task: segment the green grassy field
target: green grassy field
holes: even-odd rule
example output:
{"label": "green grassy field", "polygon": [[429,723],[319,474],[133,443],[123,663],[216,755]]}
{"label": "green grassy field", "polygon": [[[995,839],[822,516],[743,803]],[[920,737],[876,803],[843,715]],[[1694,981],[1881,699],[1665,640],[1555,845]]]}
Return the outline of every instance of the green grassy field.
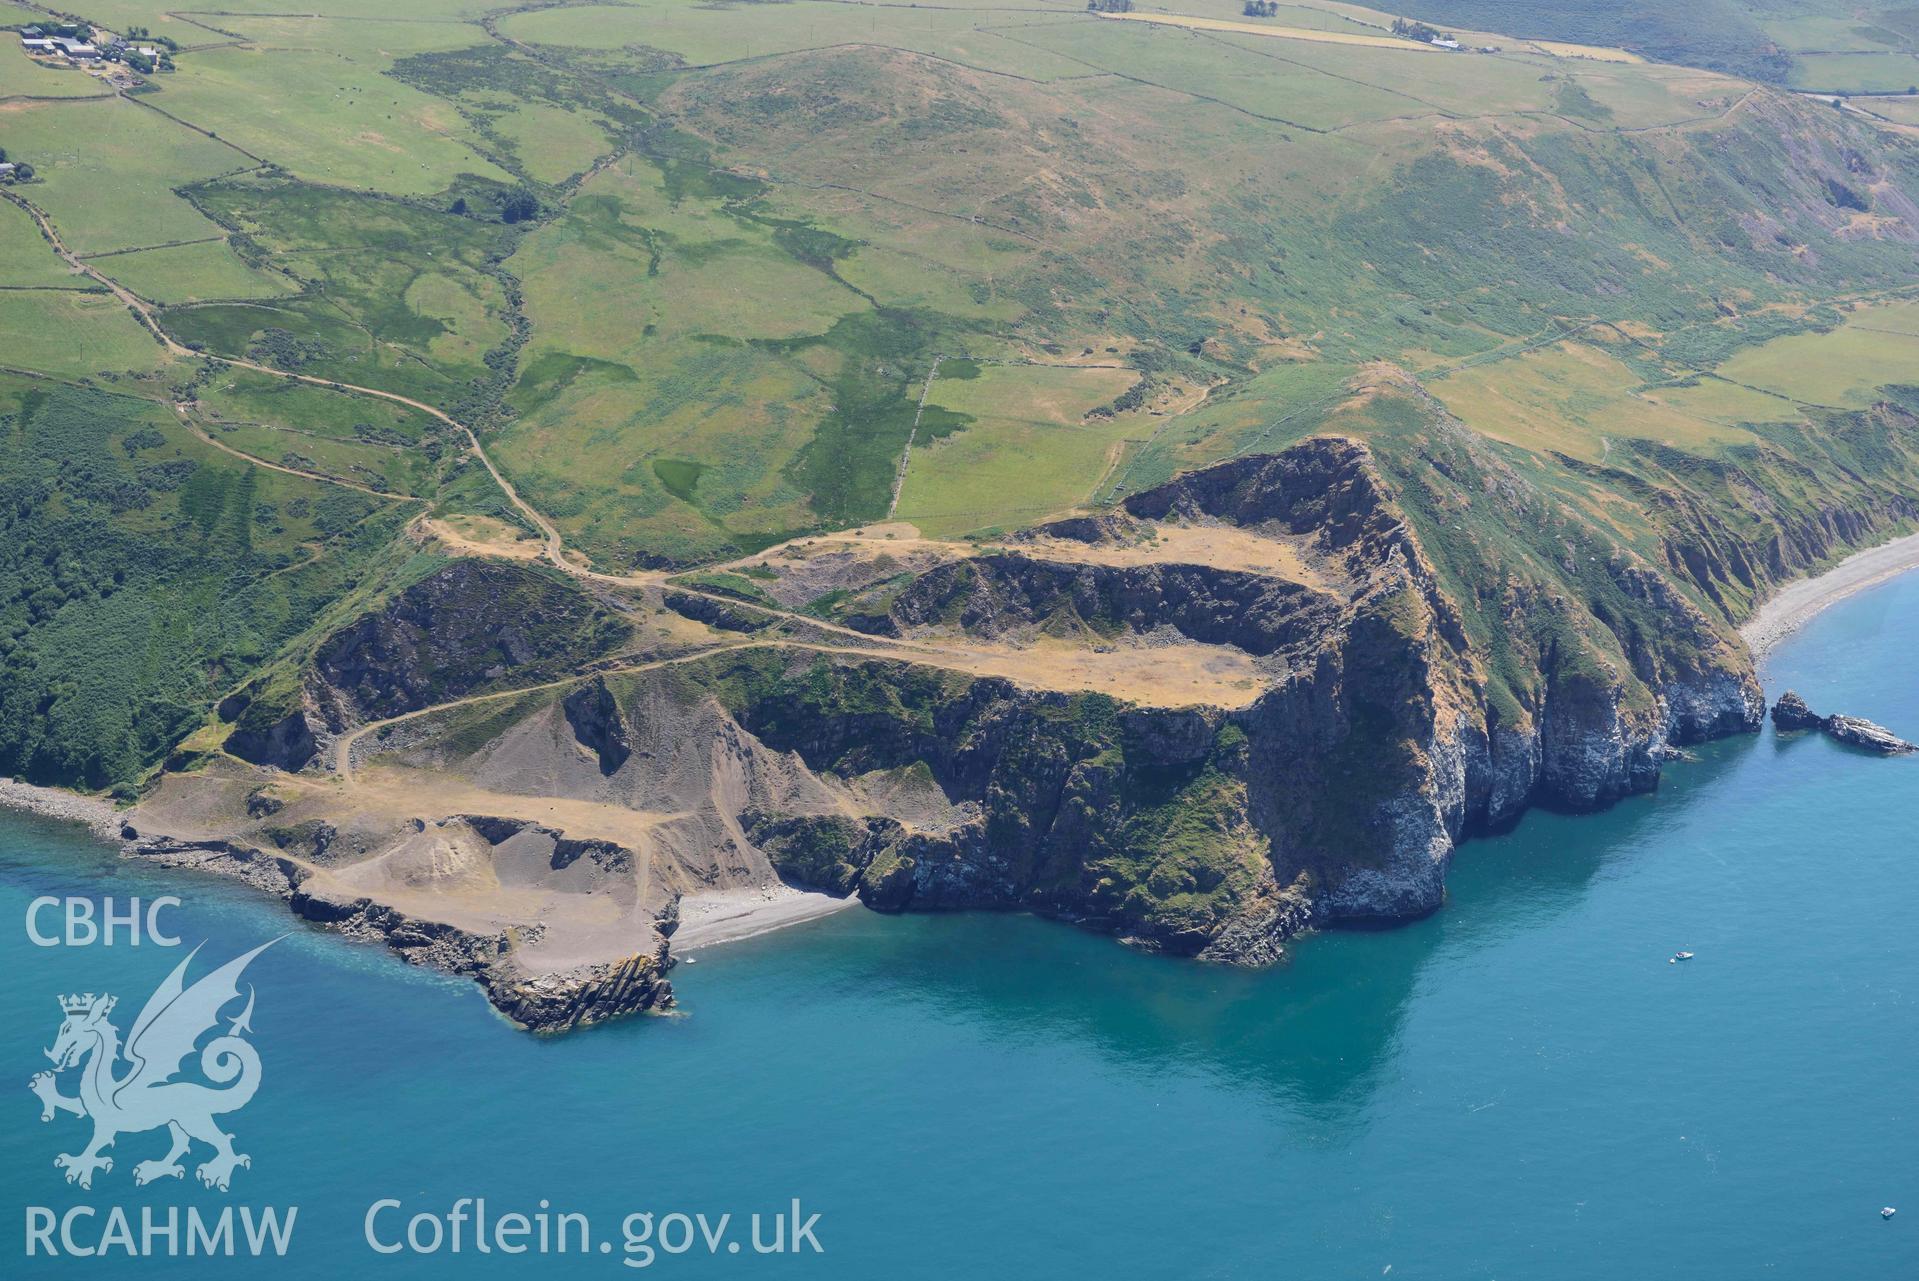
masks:
{"label": "green grassy field", "polygon": [[1801,54],[1794,57],[1793,86],[1807,90],[1841,93],[1902,93],[1908,88],[1919,84],[1919,57],[1908,53],[1883,51],[1866,53],[1827,53]]}
{"label": "green grassy field", "polygon": [[1919,381],[1919,328],[1913,323],[1914,311],[1909,304],[1881,318],[1875,309],[1863,309],[1832,332],[1784,337],[1743,351],[1720,365],[1715,372],[1725,378],[1818,406],[1864,408],[1881,399],[1881,388],[1888,383],[1910,384]]}
{"label": "green grassy field", "polygon": [[199,390],[193,409],[195,420],[211,435],[231,447],[262,459],[394,494],[428,495],[435,491],[460,447],[449,438],[443,425],[415,409],[385,401],[242,370],[224,369],[214,374]]}
{"label": "green grassy field", "polygon": [[407,203],[281,181],[238,180],[195,188],[193,198],[263,255],[268,265],[310,285],[305,294],[267,303],[185,307],[169,312],[168,326],[176,336],[225,354],[245,355],[283,367],[454,404],[489,373],[485,356],[507,336],[505,290],[491,263],[504,249],[508,228]]}
{"label": "green grassy field", "polygon": [[[1556,451],[1597,463],[1605,458],[1610,442],[1625,437],[1645,438],[1700,453],[1711,453],[1731,444],[1751,444],[1752,436],[1726,421],[1727,404],[1711,417],[1697,411],[1707,407],[1684,398],[1658,399],[1646,395],[1645,380],[1615,353],[1595,344],[1569,342],[1536,349],[1511,359],[1484,363],[1447,376],[1432,386],[1447,409],[1489,436],[1536,451]],[[1781,417],[1783,406],[1771,409],[1769,417]]]}
{"label": "green grassy field", "polygon": [[124,99],[29,104],[0,116],[0,145],[33,165],[37,179],[24,193],[53,217],[70,249],[83,254],[202,239],[219,231],[173,190],[177,187],[253,164],[230,147],[185,130],[158,114]]}
{"label": "green grassy field", "polygon": [[83,292],[67,289],[0,290],[0,328],[8,337],[0,352],[0,365],[70,378],[86,378],[98,373],[150,372],[166,364],[165,352],[118,300],[103,292]]}
{"label": "green grassy field", "polygon": [[15,287],[72,288],[93,288],[97,286],[69,268],[55,253],[29,215],[11,204],[0,203],[0,285]]}
{"label": "green grassy field", "polygon": [[1777,16],[1762,20],[1760,24],[1767,34],[1782,47],[1795,53],[1820,52],[1866,52],[1883,51],[1888,44],[1896,44],[1899,38],[1895,31],[1872,25],[1870,20],[1858,15],[1803,13],[1791,17]]}
{"label": "green grassy field", "polygon": [[304,179],[412,196],[442,191],[461,173],[505,181],[511,177],[482,154],[477,139],[452,105],[385,74],[399,57],[472,43],[475,30],[456,24],[416,22],[353,22],[284,18],[240,18],[233,25],[249,39],[247,44],[204,51],[181,61],[181,70],[166,81],[166,107]]}
{"label": "green grassy field", "polygon": [[92,266],[141,296],[162,303],[187,303],[218,299],[262,299],[280,297],[297,291],[298,286],[285,278],[247,266],[222,239],[107,255],[89,260]]}
{"label": "green grassy field", "polygon": [[1139,379],[1128,369],[984,365],[954,362],[967,376],[949,376],[946,365],[928,393],[927,406],[946,412],[922,419],[922,435],[911,457],[895,515],[932,537],[947,537],[989,528],[1016,528],[1086,503],[1106,472],[1118,462],[1125,441],[1150,435],[1151,424],[1136,414],[1089,419],[1091,412],[1111,403]]}
{"label": "green grassy field", "polygon": [[845,5],[806,0],[762,10],[685,5],[672,0],[644,0],[637,4],[577,6],[515,14],[501,21],[501,31],[515,39],[611,54],[633,49],[644,51],[643,58],[697,66],[865,42],[929,54],[1022,77],[1048,81],[1085,73],[1085,68],[1069,56],[1029,45],[1017,28],[1052,9],[1070,13],[1072,6],[1035,4],[1022,11],[961,6],[927,7],[883,16]]}
{"label": "green grassy field", "polygon": [[[82,70],[39,62],[25,53],[12,32],[0,32],[0,101],[12,98],[63,98],[105,96],[112,92],[109,86]],[[12,20],[5,11],[0,11],[0,19]]]}

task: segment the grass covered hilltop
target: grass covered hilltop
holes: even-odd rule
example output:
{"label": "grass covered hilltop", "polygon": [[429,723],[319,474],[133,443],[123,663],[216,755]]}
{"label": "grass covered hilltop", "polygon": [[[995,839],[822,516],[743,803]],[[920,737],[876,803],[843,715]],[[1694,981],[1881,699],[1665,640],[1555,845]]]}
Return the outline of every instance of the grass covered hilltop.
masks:
{"label": "grass covered hilltop", "polygon": [[1919,138],[1912,10],[1745,0],[1617,5],[1425,0],[1396,15],[1327,0],[876,4],[315,0],[304,14],[167,10],[149,0],[99,0],[80,15],[0,2],[0,23],[85,27],[118,61],[82,65],[0,38],[0,489],[0,773],[115,796],[152,856],[246,873],[316,920],[383,929],[409,955],[478,973],[515,1019],[551,1028],[669,1002],[670,942],[701,937],[713,893],[793,883],[885,908],[1019,905],[1169,952],[1258,964],[1310,924],[1432,911],[1456,841],[1540,802],[1586,808],[1650,786],[1676,744],[1757,725],[1760,697],[1736,626],[1777,586],[1919,518]]}

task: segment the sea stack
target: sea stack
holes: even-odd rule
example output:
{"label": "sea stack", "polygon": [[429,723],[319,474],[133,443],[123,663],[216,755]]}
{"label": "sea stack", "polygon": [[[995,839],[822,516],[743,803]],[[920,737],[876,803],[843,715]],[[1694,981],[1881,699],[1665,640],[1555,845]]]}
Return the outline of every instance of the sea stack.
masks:
{"label": "sea stack", "polygon": [[1787,690],[1775,704],[1770,714],[1776,728],[1783,731],[1818,729],[1840,742],[1884,755],[1904,754],[1919,750],[1915,745],[1899,738],[1884,727],[1865,719],[1838,714],[1822,717],[1813,712],[1796,692]]}

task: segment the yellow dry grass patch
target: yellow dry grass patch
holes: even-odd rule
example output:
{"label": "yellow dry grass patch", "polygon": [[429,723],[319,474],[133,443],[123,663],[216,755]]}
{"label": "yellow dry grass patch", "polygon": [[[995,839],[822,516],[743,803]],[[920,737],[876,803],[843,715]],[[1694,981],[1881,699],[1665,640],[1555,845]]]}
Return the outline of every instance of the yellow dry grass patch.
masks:
{"label": "yellow dry grass patch", "polygon": [[1091,544],[1048,536],[1020,541],[1019,551],[1041,559],[1113,566],[1162,565],[1173,563],[1197,564],[1222,569],[1256,573],[1327,591],[1337,590],[1324,573],[1308,561],[1303,540],[1281,540],[1233,526],[1164,526],[1156,530],[1157,537],[1148,542],[1120,544]]}
{"label": "yellow dry grass patch", "polygon": [[466,514],[456,514],[443,518],[424,518],[419,525],[421,533],[454,554],[529,561],[541,559],[544,544],[511,525],[494,517]]}
{"label": "yellow dry grass patch", "polygon": [[1579,58],[1607,62],[1634,64],[1642,64],[1646,59],[1622,49],[1565,42],[1537,40],[1524,41],[1525,46],[1558,58]]}
{"label": "yellow dry grass patch", "polygon": [[1305,41],[1394,49],[1421,49],[1440,53],[1436,47],[1389,36],[1374,36],[1304,28],[1249,23],[1179,15],[1132,13],[1100,13],[1099,17],[1121,21],[1134,21],[1204,30],[1230,32]]}
{"label": "yellow dry grass patch", "polygon": [[1751,441],[1749,432],[1650,398],[1642,393],[1643,382],[1631,368],[1606,351],[1585,343],[1569,341],[1461,370],[1432,384],[1432,391],[1450,411],[1470,427],[1496,439],[1537,451],[1555,451],[1594,462],[1604,459],[1608,437],[1654,439],[1694,450]]}

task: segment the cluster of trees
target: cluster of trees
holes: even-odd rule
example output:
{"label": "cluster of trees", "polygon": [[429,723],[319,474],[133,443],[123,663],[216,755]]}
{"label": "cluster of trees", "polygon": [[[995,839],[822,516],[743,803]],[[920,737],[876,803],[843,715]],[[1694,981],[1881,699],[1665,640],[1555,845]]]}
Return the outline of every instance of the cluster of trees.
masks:
{"label": "cluster of trees", "polygon": [[1276,0],[1245,0],[1242,11],[1244,16],[1268,17],[1276,16],[1279,6]]}
{"label": "cluster of trees", "polygon": [[500,220],[508,225],[537,219],[540,212],[540,203],[538,197],[529,189],[522,187],[508,194],[502,202]]}
{"label": "cluster of trees", "polygon": [[[527,186],[498,193],[499,221],[508,225],[538,220],[543,207],[537,193]],[[450,214],[461,217],[483,216],[483,210],[477,214],[464,194],[455,198],[446,209]]]}
{"label": "cluster of trees", "polygon": [[1395,35],[1412,40],[1427,43],[1440,39],[1451,39],[1452,37],[1422,22],[1396,18],[1392,24],[1392,30]]}
{"label": "cluster of trees", "polygon": [[[20,181],[30,180],[34,174],[33,166],[21,160],[21,162],[15,162],[14,177]],[[0,147],[0,164],[6,163],[9,158],[5,147]]]}
{"label": "cluster of trees", "polygon": [[178,42],[167,36],[154,34],[145,26],[130,26],[124,33],[127,39],[145,41],[171,51],[178,51],[179,47]]}
{"label": "cluster of trees", "polygon": [[1122,13],[1131,12],[1134,8],[1133,0],[1088,0],[1087,11],[1092,12]]}

